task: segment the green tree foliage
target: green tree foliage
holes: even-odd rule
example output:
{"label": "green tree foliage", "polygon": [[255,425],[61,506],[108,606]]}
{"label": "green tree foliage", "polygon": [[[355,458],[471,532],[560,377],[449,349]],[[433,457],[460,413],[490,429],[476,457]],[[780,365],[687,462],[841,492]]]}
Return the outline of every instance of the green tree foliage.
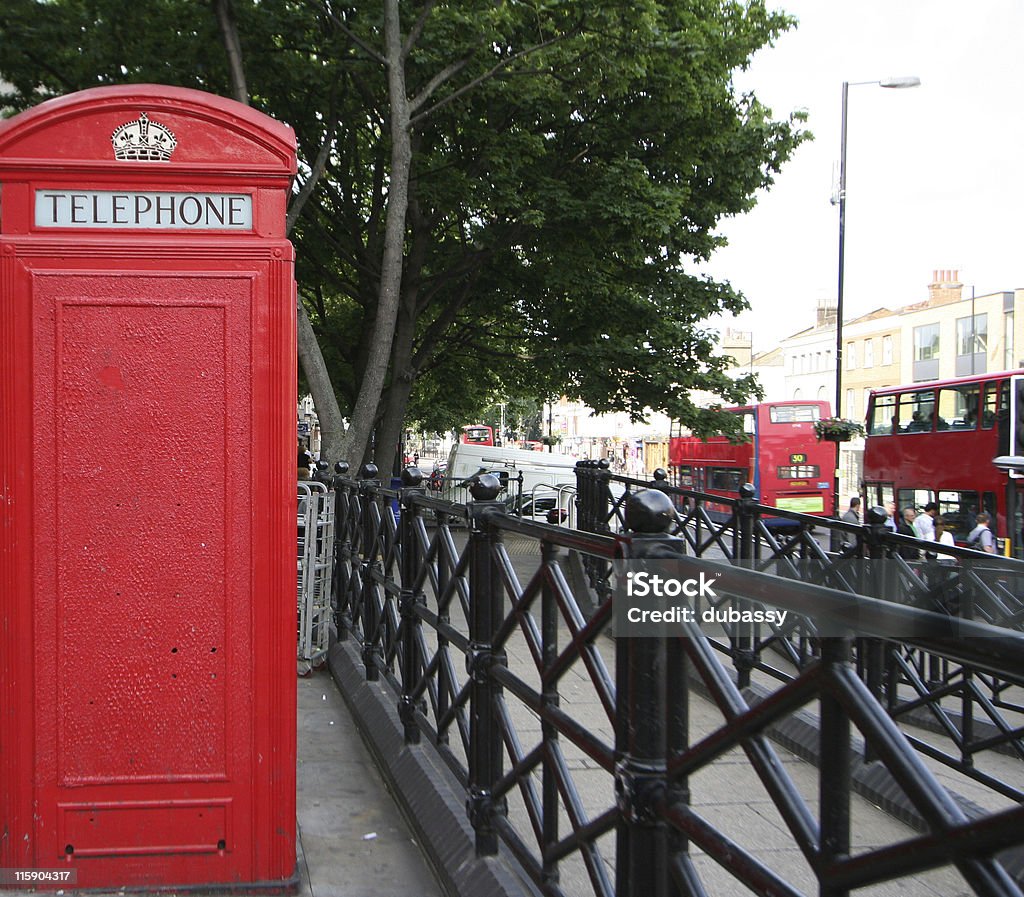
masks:
{"label": "green tree foliage", "polygon": [[[496,399],[567,394],[603,411],[626,411],[638,419],[648,407],[670,413],[700,434],[721,430],[722,418],[690,401],[690,389],[710,390],[726,404],[748,399],[755,387],[748,377],[732,381],[703,321],[724,310],[739,311],[745,302],[731,287],[692,273],[722,242],[715,229],[723,217],[746,212],[805,135],[797,121],[778,121],[754,96],[735,92],[731,74],[793,23],[785,16],[767,11],[762,0],[679,0],[670,4],[641,0],[428,1],[399,3],[412,147],[400,291],[387,389],[378,406],[378,463],[387,464],[405,419],[449,430],[471,420]],[[343,4],[269,0],[232,0],[251,103],[297,129],[302,180],[323,160],[324,170],[291,233],[297,245],[299,290],[321,345],[342,411],[353,409],[368,361],[370,330],[378,309],[392,161],[389,133],[394,111],[384,64],[384,0]],[[102,84],[142,81],[179,84],[232,96],[227,60],[212,6],[192,0],[157,0],[143,5],[120,0],[6,0],[0,12],[0,76],[16,88],[6,101],[17,110],[50,95]]]}

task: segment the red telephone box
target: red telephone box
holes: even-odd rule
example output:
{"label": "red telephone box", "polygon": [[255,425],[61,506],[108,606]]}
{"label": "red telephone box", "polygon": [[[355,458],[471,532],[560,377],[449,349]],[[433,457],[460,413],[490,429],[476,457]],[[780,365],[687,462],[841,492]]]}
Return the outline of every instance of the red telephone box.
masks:
{"label": "red telephone box", "polygon": [[[46,102],[0,125],[0,869],[74,870],[77,888],[292,883],[295,875],[295,324],[293,250],[284,233],[286,205],[296,164],[292,129],[236,102],[193,90],[137,85],[90,90]],[[71,879],[38,882],[67,890]]]}

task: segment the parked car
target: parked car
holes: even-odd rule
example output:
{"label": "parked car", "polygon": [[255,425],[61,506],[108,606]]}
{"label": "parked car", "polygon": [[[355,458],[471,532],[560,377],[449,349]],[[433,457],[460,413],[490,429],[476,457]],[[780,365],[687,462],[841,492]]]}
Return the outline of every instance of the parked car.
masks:
{"label": "parked car", "polygon": [[546,491],[526,494],[519,500],[513,496],[506,500],[508,511],[524,520],[555,524],[565,523],[570,517],[569,509],[572,505],[576,490],[563,490],[557,491]]}

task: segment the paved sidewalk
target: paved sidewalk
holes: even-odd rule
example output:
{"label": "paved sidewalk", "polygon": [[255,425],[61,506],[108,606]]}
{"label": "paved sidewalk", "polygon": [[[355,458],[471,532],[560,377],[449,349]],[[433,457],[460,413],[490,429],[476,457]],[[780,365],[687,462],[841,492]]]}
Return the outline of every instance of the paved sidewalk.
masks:
{"label": "paved sidewalk", "polygon": [[298,681],[298,742],[297,815],[300,845],[300,897],[441,897],[442,891],[378,771],[329,672],[324,669]]}

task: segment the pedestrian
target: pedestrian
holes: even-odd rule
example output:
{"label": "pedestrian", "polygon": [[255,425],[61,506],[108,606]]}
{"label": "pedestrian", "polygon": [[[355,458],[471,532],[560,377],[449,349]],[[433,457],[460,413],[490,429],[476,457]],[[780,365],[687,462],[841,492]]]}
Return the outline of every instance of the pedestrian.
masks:
{"label": "pedestrian", "polygon": [[945,545],[955,547],[955,540],[943,517],[937,515],[934,520],[935,542]]}
{"label": "pedestrian", "polygon": [[892,532],[898,532],[898,526],[897,507],[894,501],[887,501],[885,505],[887,513],[887,517],[885,521],[885,526]]}
{"label": "pedestrian", "polygon": [[[844,551],[857,545],[856,536],[850,532],[833,530],[832,550]],[[860,499],[857,495],[850,498],[848,509],[840,517],[841,521],[860,525],[859,509],[860,505]]]}
{"label": "pedestrian", "polygon": [[[908,506],[903,509],[902,516],[902,520],[898,526],[897,530],[898,534],[914,538],[917,537],[913,524],[915,519],[916,513],[914,507]],[[906,560],[919,560],[920,556],[920,551],[916,548],[908,546],[901,546],[899,549],[899,555]]]}
{"label": "pedestrian", "polygon": [[980,511],[976,517],[976,524],[967,537],[967,545],[972,548],[994,554],[996,553],[995,538],[989,527],[991,517],[986,511]]}
{"label": "pedestrian", "polygon": [[914,520],[913,525],[916,537],[926,541],[936,541],[934,521],[938,514],[938,505],[935,501],[930,501],[923,507],[923,513],[917,515]]}

